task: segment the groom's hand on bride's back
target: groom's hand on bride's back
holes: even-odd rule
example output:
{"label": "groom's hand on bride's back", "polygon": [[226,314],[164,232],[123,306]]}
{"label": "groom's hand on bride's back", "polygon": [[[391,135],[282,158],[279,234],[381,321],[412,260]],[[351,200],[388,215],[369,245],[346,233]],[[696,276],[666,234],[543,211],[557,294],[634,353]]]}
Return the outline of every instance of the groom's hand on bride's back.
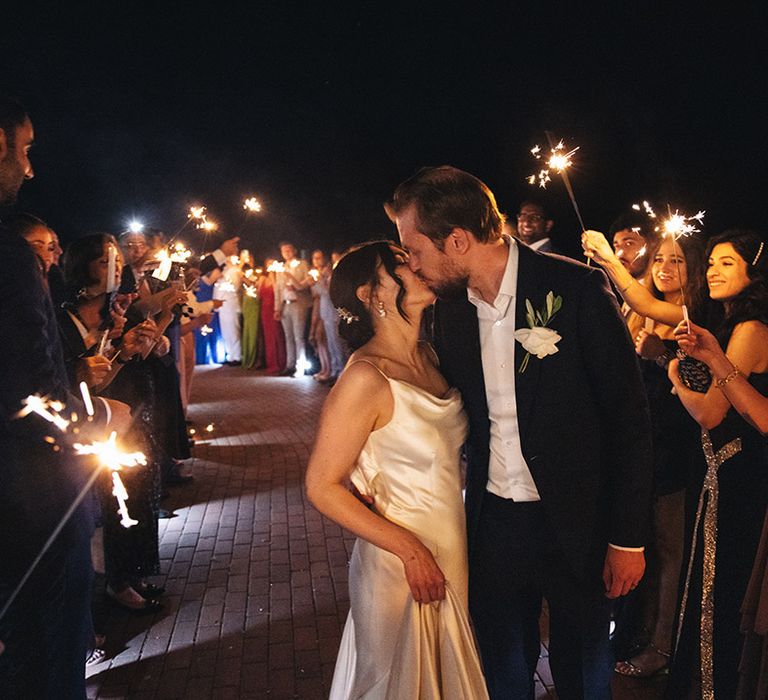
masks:
{"label": "groom's hand on bride's back", "polygon": [[359,491],[354,484],[350,482],[348,487],[353,496],[366,506],[372,508],[374,504],[374,499],[372,496],[364,494]]}

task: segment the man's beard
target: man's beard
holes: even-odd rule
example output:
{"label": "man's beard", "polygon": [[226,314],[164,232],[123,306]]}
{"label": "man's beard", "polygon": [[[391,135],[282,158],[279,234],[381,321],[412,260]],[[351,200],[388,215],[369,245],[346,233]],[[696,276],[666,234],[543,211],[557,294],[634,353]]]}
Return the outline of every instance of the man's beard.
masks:
{"label": "man's beard", "polygon": [[465,275],[439,281],[428,280],[424,280],[427,285],[430,289],[439,299],[447,301],[457,300],[466,295],[469,277]]}

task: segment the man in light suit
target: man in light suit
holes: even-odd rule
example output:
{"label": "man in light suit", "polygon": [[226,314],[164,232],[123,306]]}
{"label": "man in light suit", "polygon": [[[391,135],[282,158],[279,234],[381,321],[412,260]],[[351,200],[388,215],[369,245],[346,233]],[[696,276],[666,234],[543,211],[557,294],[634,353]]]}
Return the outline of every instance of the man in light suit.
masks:
{"label": "man in light suit", "polygon": [[557,256],[543,255],[501,234],[504,220],[489,189],[474,176],[449,166],[424,169],[398,187],[387,209],[409,254],[409,265],[439,297],[435,310],[435,340],[441,368],[449,382],[461,390],[470,425],[466,493],[470,571],[470,605],[491,698],[534,698],[533,676],[539,653],[538,621],[544,596],[550,611],[550,663],[559,698],[610,698],[611,657],[608,644],[610,600],[632,590],[642,577],[651,488],[651,455],[648,410],[633,348],[603,272]]}

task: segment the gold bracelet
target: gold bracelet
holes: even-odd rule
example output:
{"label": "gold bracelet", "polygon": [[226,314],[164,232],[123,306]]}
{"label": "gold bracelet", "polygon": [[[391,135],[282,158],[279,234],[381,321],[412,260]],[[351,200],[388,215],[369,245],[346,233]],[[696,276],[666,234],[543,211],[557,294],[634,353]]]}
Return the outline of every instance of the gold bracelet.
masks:
{"label": "gold bracelet", "polygon": [[717,388],[722,389],[726,385],[732,381],[741,374],[740,370],[733,364],[733,369],[728,375],[723,378],[718,378],[715,382]]}

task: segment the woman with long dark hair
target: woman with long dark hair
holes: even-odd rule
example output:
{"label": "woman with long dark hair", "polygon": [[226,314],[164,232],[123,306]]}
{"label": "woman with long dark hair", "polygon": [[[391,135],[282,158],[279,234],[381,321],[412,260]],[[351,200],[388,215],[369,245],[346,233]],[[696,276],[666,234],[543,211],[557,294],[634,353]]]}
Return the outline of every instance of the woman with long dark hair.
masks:
{"label": "woman with long dark hair", "polygon": [[[339,332],[354,352],[324,407],[306,478],[307,495],[319,511],[358,536],[350,563],[350,610],[340,648],[330,696],[334,700],[368,697],[416,698],[423,697],[488,698],[468,620],[466,531],[461,488],[460,453],[468,428],[460,396],[438,371],[433,350],[419,340],[420,320],[435,296],[409,268],[403,251],[385,240],[362,245],[348,252],[335,267],[329,293],[339,315]],[[369,509],[347,489],[349,479],[373,506]]]}
{"label": "woman with long dark hair", "polygon": [[752,231],[730,230],[709,241],[707,280],[711,299],[723,307],[723,319],[714,333],[733,369],[725,375],[713,375],[709,389],[693,391],[680,379],[678,359],[670,363],[669,376],[683,405],[700,426],[707,469],[696,510],[691,552],[686,565],[677,642],[668,689],[669,697],[735,698],[738,682],[738,666],[742,643],[739,627],[740,610],[755,557],[768,498],[768,465],[764,439],[732,406],[724,390],[741,374],[763,395],[768,395],[768,254],[763,238]]}

